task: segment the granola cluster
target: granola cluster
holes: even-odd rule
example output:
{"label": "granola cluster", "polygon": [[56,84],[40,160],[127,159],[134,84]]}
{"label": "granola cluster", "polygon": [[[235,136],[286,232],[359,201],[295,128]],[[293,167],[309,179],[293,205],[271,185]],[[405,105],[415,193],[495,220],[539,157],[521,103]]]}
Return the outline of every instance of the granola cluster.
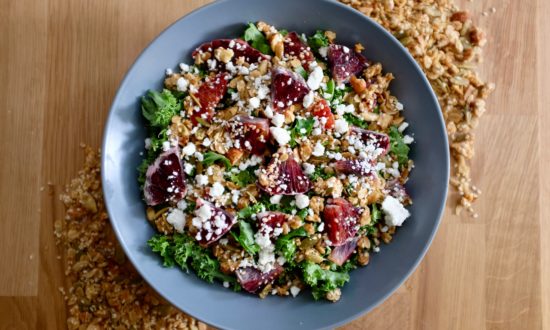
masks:
{"label": "granola cluster", "polygon": [[206,329],[206,325],[195,320],[182,313],[161,298],[145,283],[126,258],[110,226],[103,199],[100,176],[99,153],[86,146],[86,163],[78,175],[68,186],[61,199],[66,208],[66,218],[55,222],[55,234],[58,246],[62,249],[66,280],[66,288],[59,288],[66,302],[68,315],[67,329],[157,329],[161,328],[172,329]]}
{"label": "granola cluster", "polygon": [[396,36],[408,49],[423,69],[438,97],[445,120],[449,139],[453,164],[450,183],[460,194],[456,208],[458,214],[463,208],[477,218],[472,205],[481,194],[471,181],[470,162],[474,156],[474,130],[486,109],[486,100],[495,84],[483,82],[476,71],[476,63],[482,59],[482,48],[487,41],[482,30],[475,26],[467,12],[458,10],[451,0],[387,0],[383,1],[371,0],[340,0],[374,19]]}

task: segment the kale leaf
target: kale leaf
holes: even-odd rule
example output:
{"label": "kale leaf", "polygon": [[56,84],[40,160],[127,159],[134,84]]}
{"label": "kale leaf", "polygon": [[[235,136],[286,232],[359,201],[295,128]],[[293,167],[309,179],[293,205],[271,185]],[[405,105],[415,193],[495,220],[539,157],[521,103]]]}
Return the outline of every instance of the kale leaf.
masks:
{"label": "kale leaf", "polygon": [[239,229],[240,233],[237,236],[232,230],[231,234],[234,238],[248,253],[252,255],[256,254],[259,250],[259,246],[255,243],[254,238],[254,233],[251,226],[248,222],[241,220],[239,223]]}
{"label": "kale leaf", "polygon": [[231,168],[231,163],[229,159],[222,155],[215,152],[214,152],[208,151],[210,152],[206,152],[203,156],[203,162],[202,160],[203,165],[208,166],[212,165],[214,163],[219,161],[223,163],[227,169]]}
{"label": "kale leaf", "polygon": [[301,264],[304,282],[312,288],[313,297],[317,300],[326,296],[327,293],[337,288],[342,287],[345,283],[349,281],[349,274],[343,271],[339,272],[323,269],[318,265],[310,261],[306,261]]}
{"label": "kale leaf", "polygon": [[249,22],[243,36],[243,39],[251,44],[252,47],[258,50],[264,54],[271,54],[271,48],[264,34],[260,31],[258,29],[254,23]]}
{"label": "kale leaf", "polygon": [[147,119],[150,125],[159,128],[163,128],[169,125],[173,116],[179,113],[181,109],[181,103],[169,90],[165,89],[161,92],[149,90],[146,95],[142,97],[141,102],[142,103],[141,107],[143,116]]}
{"label": "kale leaf", "polygon": [[403,136],[396,126],[391,126],[389,131],[390,143],[390,153],[394,155],[400,165],[405,165],[408,161],[408,154],[410,150],[409,146],[403,142]]}

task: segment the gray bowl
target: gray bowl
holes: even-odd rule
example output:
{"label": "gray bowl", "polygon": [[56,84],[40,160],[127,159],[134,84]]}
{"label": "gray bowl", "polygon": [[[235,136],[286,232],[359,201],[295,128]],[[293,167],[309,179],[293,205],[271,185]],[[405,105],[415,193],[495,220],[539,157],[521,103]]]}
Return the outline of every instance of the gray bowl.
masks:
{"label": "gray bowl", "polygon": [[[169,301],[183,311],[215,327],[231,329],[307,329],[330,328],[346,323],[369,311],[387,298],[411,274],[426,252],[437,230],[446,197],[449,168],[448,144],[444,124],[436,98],[420,68],[409,54],[394,37],[377,24],[358,12],[334,1],[326,0],[231,0],[225,0],[206,6],[182,18],[167,29],[144,50],[127,74],[114,100],[105,128],[102,159],[103,190],[110,218],[117,236],[128,257],[147,282]],[[338,42],[348,45],[360,42],[366,47],[365,54],[368,58],[382,63],[385,70],[393,73],[396,78],[392,85],[392,91],[405,106],[405,115],[410,125],[408,132],[414,134],[415,140],[411,155],[416,165],[407,187],[415,203],[409,208],[412,216],[396,234],[391,244],[382,246],[380,253],[373,255],[369,266],[352,272],[350,282],[342,289],[342,299],[337,303],[314,301],[307,292],[295,298],[269,297],[263,300],[251,295],[231,291],[218,284],[209,284],[176,268],[170,269],[163,268],[158,257],[149,251],[146,242],[155,232],[145,219],[144,207],[136,179],[138,165],[146,133],[140,112],[139,99],[149,88],[161,88],[165,68],[175,68],[179,62],[191,62],[190,53],[197,45],[215,38],[240,36],[245,22],[263,20],[278,27],[309,34],[318,29],[328,29],[337,32]]]}

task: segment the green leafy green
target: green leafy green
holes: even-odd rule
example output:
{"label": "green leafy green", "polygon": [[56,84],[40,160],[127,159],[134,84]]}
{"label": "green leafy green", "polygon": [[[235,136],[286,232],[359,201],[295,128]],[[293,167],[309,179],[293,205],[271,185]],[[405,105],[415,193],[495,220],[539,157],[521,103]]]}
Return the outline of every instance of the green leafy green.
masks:
{"label": "green leafy green", "polygon": [[326,180],[330,178],[331,177],[335,176],[334,173],[329,173],[325,172],[324,168],[317,166],[314,171],[310,176],[310,177],[312,181],[316,181],[319,178],[323,178],[321,179]]}
{"label": "green leafy green", "polygon": [[382,217],[381,211],[378,208],[377,204],[372,204],[371,207],[371,220],[373,224],[378,222]]}
{"label": "green leafy green", "polygon": [[254,233],[249,223],[241,220],[237,223],[239,223],[239,230],[240,232],[238,236],[233,232],[230,233],[235,239],[248,253],[252,255],[256,254],[259,250],[259,246],[255,242],[254,237]]}
{"label": "green leafy green", "polygon": [[362,128],[366,128],[368,127],[368,123],[364,120],[350,113],[345,113],[343,116],[346,121],[351,125]]}
{"label": "green leafy green", "polygon": [[151,126],[162,128],[170,124],[171,119],[174,115],[178,114],[181,109],[181,103],[169,90],[165,89],[161,92],[149,90],[146,95],[142,97],[142,114],[149,122]]}
{"label": "green leafy green", "polygon": [[237,216],[241,219],[247,219],[251,217],[252,215],[265,211],[266,208],[265,208],[264,204],[260,203],[256,203],[256,204],[251,205],[244,208],[240,210],[237,214]]}
{"label": "green leafy green", "polygon": [[210,152],[206,152],[203,156],[203,162],[202,160],[203,165],[208,166],[212,165],[214,163],[219,161],[223,163],[227,169],[231,168],[231,163],[229,159],[222,155],[215,152],[214,152],[208,151]]}
{"label": "green leafy green", "polygon": [[331,102],[332,105],[337,105],[342,104],[345,97],[347,93],[351,91],[351,87],[347,86],[346,85],[343,89],[334,87],[334,91],[333,96]]}
{"label": "green leafy green", "polygon": [[323,97],[328,101],[332,101],[335,91],[335,81],[332,79],[331,79],[327,82],[326,87],[323,92]]}
{"label": "green leafy green", "polygon": [[291,137],[291,141],[289,143],[291,147],[293,147],[297,145],[296,139],[297,137],[310,135],[313,129],[314,123],[315,123],[314,118],[309,118],[299,119],[295,121],[290,133]]}
{"label": "green leafy green", "polygon": [[324,31],[320,30],[317,30],[315,34],[307,38],[307,40],[308,44],[314,52],[318,52],[319,48],[328,46],[329,42],[328,38],[324,35]]}
{"label": "green leafy green", "polygon": [[296,73],[297,73],[305,79],[307,80],[308,76],[308,74],[306,70],[300,65],[301,66],[299,66],[294,69]]}
{"label": "green leafy green", "polygon": [[250,167],[245,170],[241,171],[237,173],[231,173],[229,176],[229,180],[237,185],[242,188],[256,181],[256,176],[254,172],[257,168],[257,166],[253,166],[255,167]]}
{"label": "green leafy green", "polygon": [[250,22],[244,33],[243,39],[251,44],[252,47],[256,49],[265,54],[271,54],[271,49],[267,40],[265,36],[262,32],[258,30],[254,23]]}
{"label": "green leafy green", "polygon": [[303,220],[307,217],[308,213],[308,209],[306,208],[299,210],[296,215],[300,217]]}
{"label": "green leafy green", "polygon": [[303,278],[305,283],[311,286],[313,297],[317,300],[326,296],[327,293],[337,288],[342,287],[345,283],[349,281],[349,274],[346,272],[339,272],[323,269],[318,265],[309,261],[304,261],[301,265],[303,272]]}
{"label": "green leafy green", "polygon": [[293,264],[294,256],[297,247],[295,242],[293,238],[298,237],[308,237],[306,230],[302,227],[294,230],[285,235],[279,237],[275,244],[275,249],[286,259],[289,264]]}
{"label": "green leafy green", "polygon": [[166,267],[171,267],[177,264],[186,272],[190,268],[194,270],[199,278],[211,283],[215,280],[224,281],[233,284],[235,290],[241,289],[235,277],[224,274],[220,271],[219,262],[210,255],[209,251],[199,246],[194,239],[187,235],[177,234],[172,237],[157,234],[148,240],[148,244],[154,252],[158,253],[163,259],[163,265]]}
{"label": "green leafy green", "polygon": [[288,34],[288,30],[284,29],[282,29],[278,31],[282,36],[286,36]]}
{"label": "green leafy green", "polygon": [[167,236],[159,235],[155,235],[147,242],[152,251],[158,253],[163,259],[163,265],[166,267],[171,267],[175,265],[174,256],[174,251],[172,250],[172,246],[171,242]]}
{"label": "green leafy green", "polygon": [[410,149],[408,145],[404,143],[402,134],[396,126],[391,126],[389,131],[390,143],[390,154],[393,154],[396,158],[399,164],[402,165],[406,164],[408,161],[408,154]]}

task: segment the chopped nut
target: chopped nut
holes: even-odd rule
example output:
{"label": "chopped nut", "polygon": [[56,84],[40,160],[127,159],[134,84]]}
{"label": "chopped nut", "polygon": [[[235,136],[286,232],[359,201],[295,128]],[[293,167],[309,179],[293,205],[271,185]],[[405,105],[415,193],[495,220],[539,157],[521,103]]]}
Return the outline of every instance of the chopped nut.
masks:
{"label": "chopped nut", "polygon": [[220,47],[221,48],[217,48],[214,52],[214,55],[216,59],[224,63],[226,63],[230,62],[234,55],[234,51],[231,49],[227,49]]}

